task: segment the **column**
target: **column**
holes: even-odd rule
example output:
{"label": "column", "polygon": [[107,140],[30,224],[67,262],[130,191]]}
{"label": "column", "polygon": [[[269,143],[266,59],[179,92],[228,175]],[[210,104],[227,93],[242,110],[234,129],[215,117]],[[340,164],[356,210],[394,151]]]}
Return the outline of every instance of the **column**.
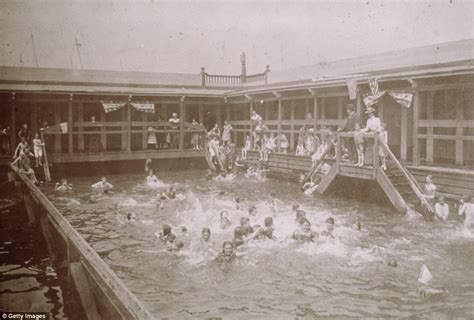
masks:
{"label": "column", "polygon": [[35,134],[35,133],[39,131],[38,124],[38,116],[37,118],[38,112],[38,107],[36,103],[34,102],[30,102],[30,109],[31,107],[30,116],[30,128],[32,136],[33,138]]}
{"label": "column", "polygon": [[128,128],[127,121],[127,105],[126,105],[118,112],[121,112],[121,132],[122,130],[121,139],[121,150],[123,151],[127,151],[127,135],[128,137],[127,130],[127,126]]}
{"label": "column", "polygon": [[295,111],[295,101],[293,100],[291,100],[290,105],[290,124],[291,122],[290,129],[290,148],[291,150],[295,150],[295,146],[294,139],[295,135],[294,133],[295,127],[294,129]]}
{"label": "column", "polygon": [[17,144],[16,145],[17,140],[16,119],[16,107],[15,96],[13,92],[12,97],[10,110],[10,114],[11,120],[10,119],[11,124],[10,131],[11,132],[10,139],[10,149],[13,157],[13,154],[16,148]]}
{"label": "column", "polygon": [[[464,146],[463,135],[464,125],[458,125],[456,128],[456,133],[455,156],[455,161],[456,165],[464,165]],[[455,91],[456,119],[458,123],[462,123],[464,119],[464,94],[463,89],[459,89]]]}
{"label": "column", "polygon": [[402,162],[407,160],[408,146],[408,125],[407,123],[408,119],[407,115],[408,111],[407,108],[406,108],[402,106],[401,109],[401,132],[400,153]]}
{"label": "column", "polygon": [[[147,133],[148,126],[145,125],[141,127],[142,131],[142,149],[145,150],[147,149],[148,145],[147,141],[148,135],[148,131]],[[141,112],[141,118],[142,122],[147,122],[147,112]]]}
{"label": "column", "polygon": [[318,103],[317,99],[318,100],[316,95],[313,95],[313,123],[315,130],[318,130]]}
{"label": "column", "polygon": [[106,125],[106,117],[104,108],[101,105],[100,107],[100,116],[99,120],[101,124],[100,131],[100,151],[101,151],[105,152],[107,149],[107,144]]}
{"label": "column", "polygon": [[132,107],[130,103],[127,103],[126,107],[127,117],[127,136],[126,134],[127,140],[127,150],[130,154],[131,152],[131,148],[132,140],[131,136],[132,126],[132,122],[131,109]]}
{"label": "column", "polygon": [[250,131],[250,135],[252,150],[254,147],[253,142],[254,144],[253,133],[253,126],[251,118],[252,117],[253,109],[253,102],[250,102],[250,110],[249,119]]}
{"label": "column", "polygon": [[78,135],[78,150],[79,152],[83,152],[84,150],[84,128],[83,124],[84,120],[84,112],[83,107],[84,103],[82,102],[78,104],[78,131],[80,132]]}
{"label": "column", "polygon": [[278,134],[278,152],[281,152],[280,143],[280,137],[282,126],[282,103],[281,99],[278,99],[278,122],[277,126]]}
{"label": "column", "polygon": [[184,142],[185,130],[184,132],[185,126],[184,126],[186,118],[185,111],[185,105],[183,101],[181,101],[179,107],[179,114],[180,120],[179,125],[180,123],[179,130],[180,130],[179,135],[179,149],[182,150],[184,149]]}
{"label": "column", "polygon": [[414,95],[413,108],[413,164],[415,165],[419,165],[419,150],[418,131],[419,119],[420,99],[420,95],[419,91],[415,91]]}
{"label": "column", "polygon": [[68,103],[68,129],[68,153],[71,154],[73,153],[73,130],[74,126],[73,121],[73,102],[72,100],[73,98],[71,93]]}
{"label": "column", "polygon": [[435,91],[428,91],[427,96],[426,111],[427,109],[427,120],[428,126],[426,129],[426,161],[429,163],[433,163],[434,159],[433,154],[433,127],[431,123],[433,119],[433,100]]}
{"label": "column", "polygon": [[[55,103],[53,107],[54,113],[54,124],[58,126],[61,122],[61,106],[59,103]],[[62,134],[60,131],[59,133],[55,133],[54,140],[54,152],[57,153],[61,153],[61,144]]]}

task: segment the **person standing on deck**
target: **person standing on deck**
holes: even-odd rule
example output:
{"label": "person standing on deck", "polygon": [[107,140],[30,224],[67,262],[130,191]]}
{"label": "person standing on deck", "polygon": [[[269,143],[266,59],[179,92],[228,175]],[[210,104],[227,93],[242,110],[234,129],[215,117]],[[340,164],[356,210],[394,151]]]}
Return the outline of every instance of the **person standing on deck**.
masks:
{"label": "person standing on deck", "polygon": [[222,136],[222,141],[224,145],[226,145],[230,142],[231,138],[231,133],[233,129],[233,127],[226,121],[224,121],[223,131]]}
{"label": "person standing on deck", "polygon": [[148,134],[147,143],[148,149],[157,149],[158,147],[157,143],[157,139],[156,135],[155,130],[151,125],[149,128],[148,126]]}
{"label": "person standing on deck", "polygon": [[30,131],[27,124],[25,123],[24,123],[18,133],[20,139],[21,141],[23,137],[27,143],[28,142],[30,137]]}
{"label": "person standing on deck", "polygon": [[[173,113],[171,118],[169,119],[170,127],[171,130],[179,130],[180,118],[179,120],[178,115],[177,113]],[[173,132],[170,135],[170,139],[171,149],[177,149],[179,145],[179,133]]]}
{"label": "person standing on deck", "polygon": [[201,129],[201,127],[199,123],[197,122],[195,118],[192,119],[191,127],[192,125],[192,130],[196,130],[191,134],[191,138],[190,143],[192,146],[193,150],[200,150],[199,141],[199,132],[196,132],[196,131]]}
{"label": "person standing on deck", "polygon": [[[358,124],[360,125],[360,119],[359,115],[355,112],[355,108],[353,104],[347,104],[346,108],[347,116],[345,122],[344,127],[338,129],[338,132],[355,132],[355,125]],[[357,158],[357,153],[353,139],[354,138],[348,137],[343,139],[345,145],[348,150],[349,155],[349,159],[352,163],[356,163]]]}
{"label": "person standing on deck", "polygon": [[[367,133],[376,133],[380,131],[381,122],[379,118],[375,116],[375,109],[369,106],[365,112],[367,115],[368,113],[368,118],[366,124],[366,126],[363,131]],[[366,145],[366,150],[364,160],[365,160],[365,164],[367,164],[371,165],[373,161],[373,150],[374,140],[372,139],[368,139]]]}

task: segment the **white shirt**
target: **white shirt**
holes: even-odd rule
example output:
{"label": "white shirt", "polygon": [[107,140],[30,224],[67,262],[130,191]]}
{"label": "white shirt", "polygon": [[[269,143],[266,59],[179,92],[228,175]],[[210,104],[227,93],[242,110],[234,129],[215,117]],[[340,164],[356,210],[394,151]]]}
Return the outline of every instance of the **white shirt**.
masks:
{"label": "white shirt", "polygon": [[447,203],[442,203],[444,204],[438,203],[436,203],[435,206],[435,214],[445,222],[449,214],[449,207]]}
{"label": "white shirt", "polygon": [[371,117],[373,118],[368,118],[367,121],[365,131],[373,132],[378,131],[379,131],[381,123],[380,119],[376,117]]}

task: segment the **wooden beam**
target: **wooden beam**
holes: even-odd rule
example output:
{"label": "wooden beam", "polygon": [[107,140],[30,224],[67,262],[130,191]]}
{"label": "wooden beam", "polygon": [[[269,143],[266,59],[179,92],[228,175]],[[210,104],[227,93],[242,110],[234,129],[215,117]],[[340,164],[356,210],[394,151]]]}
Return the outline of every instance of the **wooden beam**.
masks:
{"label": "wooden beam", "polygon": [[13,156],[13,154],[17,146],[16,143],[17,139],[16,120],[16,105],[15,96],[13,93],[10,108],[10,133],[11,131],[10,140],[10,149]]}
{"label": "wooden beam", "polygon": [[80,262],[74,262],[69,264],[69,271],[73,280],[73,281],[84,311],[86,315],[87,319],[91,319],[98,320],[102,319],[95,302],[94,296],[86,274],[82,265]]}
{"label": "wooden beam", "polygon": [[38,133],[39,128],[38,127],[38,107],[36,103],[35,102],[31,102],[30,105],[30,128],[32,135],[32,139],[37,131]]}
{"label": "wooden beam", "polygon": [[[62,134],[60,133],[56,133],[54,137],[54,152],[57,153],[61,153],[62,145],[61,140],[62,138]],[[53,105],[54,115],[54,124],[57,125],[61,123],[61,106],[57,103]]]}
{"label": "wooden beam", "polygon": [[[148,127],[146,126],[142,126],[142,130],[144,130],[144,132],[142,134],[142,150],[146,150],[148,146],[148,140],[147,142],[148,137],[148,133],[147,131]],[[142,122],[146,122],[148,121],[148,117],[147,112],[141,112],[141,116]]]}
{"label": "wooden beam", "polygon": [[[426,139],[426,160],[429,164],[434,162],[433,149],[433,139],[428,136],[434,135],[433,134],[433,127],[427,127],[426,132],[426,133],[429,138]],[[433,120],[433,101],[435,91],[430,91],[428,92],[427,93],[427,100],[426,104],[427,118],[428,121]]]}
{"label": "wooden beam", "polygon": [[[464,141],[462,140],[463,136],[463,132],[464,128],[457,126],[456,129],[456,133],[455,156],[455,161],[456,165],[464,165]],[[464,91],[461,89],[455,90],[456,119],[458,122],[464,120]]]}
{"label": "wooden beam", "polygon": [[73,98],[71,94],[70,99],[68,102],[68,114],[67,112],[68,118],[68,153],[71,154],[73,153],[73,106]]}
{"label": "wooden beam", "polygon": [[325,114],[326,110],[326,97],[322,97],[321,100],[321,120],[325,120],[326,118]]}
{"label": "wooden beam", "polygon": [[401,107],[401,128],[400,153],[402,162],[407,160],[408,148],[408,119],[407,115],[408,113],[408,109],[404,107]]}
{"label": "wooden beam", "polygon": [[358,87],[357,93],[356,108],[356,112],[357,114],[360,118],[362,120],[363,113],[364,111],[362,110],[364,105],[363,100],[363,98],[361,92],[359,92],[359,88]]}
{"label": "wooden beam", "polygon": [[310,101],[309,99],[305,99],[305,113],[304,118],[305,120],[308,119],[307,117],[310,112]]}
{"label": "wooden beam", "polygon": [[179,133],[179,150],[183,150],[184,148],[184,139],[185,133],[184,128],[184,124],[186,120],[186,115],[185,110],[186,112],[184,101],[182,101],[179,106],[179,118],[180,116],[179,128],[180,132]]}
{"label": "wooden beam", "polygon": [[413,109],[413,165],[417,166],[418,164],[419,166],[419,148],[418,133],[419,135],[418,128],[419,115],[420,103],[420,94],[418,90],[416,90],[414,94]]}
{"label": "wooden beam", "polygon": [[250,131],[251,147],[253,151],[254,147],[253,130],[254,132],[253,127],[254,127],[252,123],[251,116],[252,118],[253,108],[253,102],[250,102],[250,111],[249,115]]}
{"label": "wooden beam", "polygon": [[343,115],[343,98],[344,97],[341,96],[337,97],[337,105],[338,103],[337,110],[337,119],[339,120],[343,120],[344,116]]}
{"label": "wooden beam", "polygon": [[121,131],[122,131],[121,138],[121,150],[126,151],[127,149],[127,107],[125,106],[119,111],[121,115],[121,124],[122,122]]}

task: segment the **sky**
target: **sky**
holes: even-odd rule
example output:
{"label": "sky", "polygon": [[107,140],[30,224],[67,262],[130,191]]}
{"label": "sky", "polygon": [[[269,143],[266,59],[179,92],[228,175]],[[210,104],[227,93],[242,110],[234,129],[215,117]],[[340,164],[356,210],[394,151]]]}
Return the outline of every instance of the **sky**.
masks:
{"label": "sky", "polygon": [[85,0],[81,1],[21,0],[0,0],[0,65],[36,67],[35,53],[38,67],[186,73],[199,73],[202,66],[211,74],[240,74],[240,53],[246,52],[248,74],[264,72],[267,63],[274,70],[294,67],[444,42],[474,38],[474,1],[441,0],[423,1],[396,1],[392,0],[360,1],[185,1]]}

